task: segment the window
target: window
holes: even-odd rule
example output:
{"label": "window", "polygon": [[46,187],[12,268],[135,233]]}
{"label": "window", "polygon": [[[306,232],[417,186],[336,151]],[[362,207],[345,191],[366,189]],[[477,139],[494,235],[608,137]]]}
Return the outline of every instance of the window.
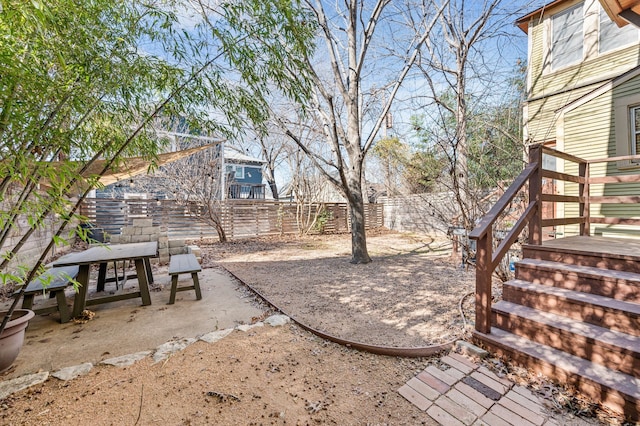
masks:
{"label": "window", "polygon": [[630,114],[630,127],[631,125],[630,134],[631,138],[630,155],[636,155],[640,154],[640,106],[639,106],[629,108]]}
{"label": "window", "polygon": [[244,168],[243,166],[233,165],[227,165],[226,168],[226,172],[229,173],[233,173],[233,178],[238,179],[244,179]]}
{"label": "window", "polygon": [[583,12],[583,4],[581,3],[551,17],[552,18],[551,57],[551,68],[554,70],[579,62],[583,59],[583,23],[584,19]]}
{"label": "window", "polygon": [[[618,98],[614,100],[614,118],[615,128],[616,156],[640,155],[640,93]],[[640,165],[640,160],[618,160],[617,165],[618,169],[622,170],[627,169],[637,169]]]}
{"label": "window", "polygon": [[638,29],[633,25],[629,24],[621,28],[616,25],[609,17],[603,8],[600,6],[599,19],[600,27],[599,34],[599,53],[603,53],[637,42],[638,40]]}

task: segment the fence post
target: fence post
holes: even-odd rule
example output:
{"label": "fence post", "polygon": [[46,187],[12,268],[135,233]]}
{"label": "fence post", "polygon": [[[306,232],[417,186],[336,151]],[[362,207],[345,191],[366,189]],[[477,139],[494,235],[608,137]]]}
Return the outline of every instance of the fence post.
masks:
{"label": "fence post", "polygon": [[485,334],[489,334],[491,330],[491,305],[492,293],[491,289],[493,268],[492,267],[492,230],[490,229],[482,237],[477,240],[476,265],[476,293],[475,297],[476,307],[476,318],[475,327],[477,331]]}
{"label": "fence post", "polygon": [[529,180],[529,203],[534,202],[536,203],[535,211],[529,223],[529,243],[535,245],[542,245],[542,213],[541,202],[542,180],[542,145],[538,144],[529,146],[529,162],[537,165]]}
{"label": "fence post", "polygon": [[579,204],[579,217],[584,218],[580,225],[580,236],[590,236],[590,187],[589,182],[590,176],[590,170],[589,163],[585,162],[581,162],[579,165],[579,176],[583,179],[583,183],[579,183],[579,196],[582,200]]}

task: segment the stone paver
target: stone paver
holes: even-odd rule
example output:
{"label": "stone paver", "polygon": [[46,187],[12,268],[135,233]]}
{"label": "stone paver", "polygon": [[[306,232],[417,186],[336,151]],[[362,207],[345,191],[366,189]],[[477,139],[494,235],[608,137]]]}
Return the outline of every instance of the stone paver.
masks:
{"label": "stone paver", "polygon": [[538,426],[542,425],[544,422],[544,417],[536,413],[510,399],[510,398],[505,396],[504,398],[501,398],[498,404],[502,406],[525,419]]}
{"label": "stone paver", "polygon": [[434,403],[451,415],[466,425],[471,425],[475,421],[477,416],[465,407],[458,404],[449,398],[445,394],[436,400]]}
{"label": "stone paver", "polygon": [[425,371],[438,379],[443,382],[450,386],[454,384],[459,380],[454,376],[447,373],[448,370],[444,371],[434,366],[429,366]]}
{"label": "stone paver", "polygon": [[499,403],[490,408],[490,412],[496,415],[506,421],[516,425],[527,426],[534,426],[534,424],[510,410],[509,410]]}
{"label": "stone paver", "polygon": [[465,424],[461,422],[461,421],[457,419],[440,407],[436,405],[434,405],[427,410],[427,414],[433,419],[438,422],[438,424],[450,426],[464,426]]}
{"label": "stone paver", "polygon": [[477,368],[477,366],[471,366],[467,363],[463,363],[454,358],[450,356],[446,356],[442,358],[443,362],[467,374],[471,372]]}
{"label": "stone paver", "polygon": [[[545,408],[543,401],[526,388],[498,375],[464,355],[452,352],[439,360],[445,364],[444,369],[431,365],[411,379],[398,390],[400,394],[423,411],[425,415],[442,425],[505,426],[553,426],[559,424]],[[476,353],[473,349],[467,347],[465,353]]]}
{"label": "stone paver", "polygon": [[487,409],[481,405],[477,403],[456,389],[451,389],[446,395],[452,400],[458,404],[465,407],[477,417],[480,417],[487,412]]}
{"label": "stone paver", "polygon": [[470,374],[470,376],[499,393],[500,395],[504,395],[510,387],[508,387],[479,372],[480,371],[475,371]]}
{"label": "stone paver", "polygon": [[441,393],[445,393],[449,390],[450,386],[431,374],[426,370],[417,375],[417,378],[431,387],[437,391]]}
{"label": "stone paver", "polygon": [[398,391],[401,395],[411,402],[421,410],[423,411],[430,407],[432,403],[425,397],[410,386],[405,384]]}
{"label": "stone paver", "polygon": [[407,385],[411,387],[422,395],[429,400],[432,401],[439,397],[441,393],[436,389],[435,389],[428,384],[416,377],[414,377],[407,382]]}

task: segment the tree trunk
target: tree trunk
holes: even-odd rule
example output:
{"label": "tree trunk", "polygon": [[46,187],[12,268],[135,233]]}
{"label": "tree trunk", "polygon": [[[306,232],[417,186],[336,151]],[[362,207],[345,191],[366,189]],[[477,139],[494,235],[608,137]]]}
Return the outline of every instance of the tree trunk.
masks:
{"label": "tree trunk", "polygon": [[279,195],[276,181],[275,180],[267,179],[268,184],[272,194],[273,199],[275,200],[279,200]]}
{"label": "tree trunk", "polygon": [[219,238],[219,242],[223,243],[226,242],[227,242],[227,238],[226,233],[221,223],[217,222],[216,221],[215,226]]}
{"label": "tree trunk", "polygon": [[352,256],[351,263],[356,264],[363,264],[370,263],[371,259],[368,253],[366,241],[364,204],[359,181],[351,181],[351,186],[357,185],[357,188],[351,187],[348,196],[352,243]]}

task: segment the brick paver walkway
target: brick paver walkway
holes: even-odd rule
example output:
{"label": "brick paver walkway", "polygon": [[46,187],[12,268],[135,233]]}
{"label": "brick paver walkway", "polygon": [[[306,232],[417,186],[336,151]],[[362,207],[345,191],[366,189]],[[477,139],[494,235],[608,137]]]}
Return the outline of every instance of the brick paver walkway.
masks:
{"label": "brick paver walkway", "polygon": [[452,353],[440,359],[449,368],[439,368],[432,365],[411,379],[398,390],[400,394],[441,425],[488,425],[492,426],[513,425],[523,426],[560,425],[546,411],[539,398],[532,393],[528,389],[496,375],[485,367],[480,365],[461,355]]}

